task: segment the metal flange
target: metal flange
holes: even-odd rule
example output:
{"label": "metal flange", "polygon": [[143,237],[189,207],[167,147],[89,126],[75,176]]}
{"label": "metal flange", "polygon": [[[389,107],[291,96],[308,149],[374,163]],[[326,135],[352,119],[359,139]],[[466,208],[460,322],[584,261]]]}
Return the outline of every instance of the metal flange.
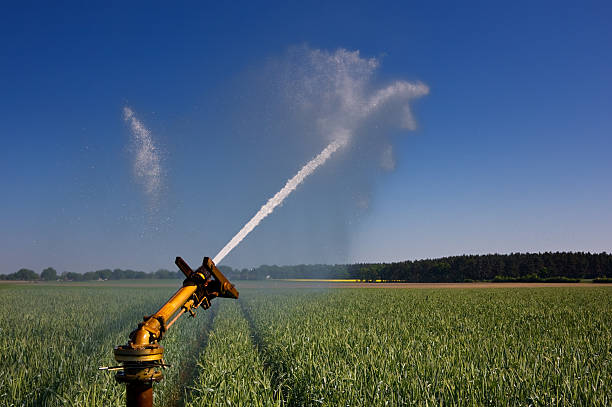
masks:
{"label": "metal flange", "polygon": [[159,368],[165,366],[163,359],[164,348],[155,343],[144,347],[137,348],[133,348],[129,346],[119,346],[114,349],[114,355],[116,360],[123,364],[123,370],[118,372],[115,377],[118,382],[127,383],[147,383],[158,382],[162,380],[163,375]]}
{"label": "metal flange", "polygon": [[118,346],[114,348],[114,358],[119,362],[144,362],[157,361],[163,359],[164,348],[157,344],[152,344],[144,347],[134,348],[127,346]]}

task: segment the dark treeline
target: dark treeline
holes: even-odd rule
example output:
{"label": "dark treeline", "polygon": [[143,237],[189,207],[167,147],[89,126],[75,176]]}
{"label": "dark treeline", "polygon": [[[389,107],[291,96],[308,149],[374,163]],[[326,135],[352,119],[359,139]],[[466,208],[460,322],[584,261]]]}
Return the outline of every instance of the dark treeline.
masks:
{"label": "dark treeline", "polygon": [[0,274],[0,280],[43,281],[82,281],[105,280],[138,279],[178,279],[184,275],[177,271],[171,271],[163,269],[149,273],[141,271],[117,269],[112,270],[105,269],[83,273],[69,272],[65,272],[58,274],[56,270],[51,267],[42,270],[40,275],[34,271],[24,268],[14,273],[8,274]]}
{"label": "dark treeline", "polygon": [[606,253],[594,254],[579,252],[546,252],[544,253],[524,253],[476,255],[467,255],[392,263],[374,263],[346,265],[328,265],[262,266],[252,269],[236,269],[226,268],[222,270],[230,279],[257,280],[269,278],[276,279],[293,278],[306,279],[310,278],[353,279],[364,281],[423,282],[507,281],[538,281],[561,282],[573,279],[592,279],[612,276],[612,255]]}
{"label": "dark treeline", "polygon": [[455,256],[429,260],[408,261],[396,263],[382,264],[358,264],[351,266],[349,272],[351,277],[366,281],[378,280],[387,281],[418,282],[453,282],[498,280],[515,281],[544,280],[553,281],[561,276],[570,279],[592,279],[612,275],[612,255],[606,253],[594,254],[579,252],[574,253],[566,252],[544,253],[515,253],[504,255],[499,254]]}
{"label": "dark treeline", "polygon": [[[607,278],[612,277],[612,254],[603,253],[595,254],[580,252],[547,252],[543,253],[515,253],[509,254],[467,255],[392,263],[367,263],[347,265],[299,265],[287,266],[265,265],[249,269],[236,269],[223,265],[218,268],[231,280],[296,279],[355,279],[363,281],[402,282],[422,282],[515,281],[536,282],[540,281],[561,282],[579,279],[595,279],[599,282],[605,282]],[[107,269],[83,273],[66,272],[59,274],[52,268],[46,268],[39,274],[31,270],[23,269],[9,275],[0,275],[0,280],[53,281],[117,280],[124,279],[183,279],[183,274],[178,271],[160,270],[150,273],[140,271],[116,269]]]}

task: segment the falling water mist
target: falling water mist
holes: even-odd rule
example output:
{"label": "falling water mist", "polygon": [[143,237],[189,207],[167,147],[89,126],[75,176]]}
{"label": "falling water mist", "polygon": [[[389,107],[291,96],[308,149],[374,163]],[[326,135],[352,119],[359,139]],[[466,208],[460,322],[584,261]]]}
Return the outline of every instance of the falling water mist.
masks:
{"label": "falling water mist", "polygon": [[143,185],[145,194],[149,200],[149,210],[155,210],[159,204],[162,184],[162,170],[160,152],[154,141],[150,131],[145,126],[136,116],[133,110],[126,105],[123,110],[124,120],[129,124],[132,136],[132,143],[134,147],[133,169],[135,178]]}
{"label": "falling water mist", "polygon": [[236,246],[267,216],[291,194],[305,179],[330,158],[333,153],[346,144],[347,139],[332,142],[320,153],[305,165],[295,176],[288,180],[284,187],[271,198],[260,209],[226,245],[213,259],[214,263],[218,263]]}
{"label": "falling water mist", "polygon": [[[427,94],[430,88],[419,82],[396,81],[386,86],[374,87],[371,82],[379,63],[376,58],[361,58],[358,51],[350,51],[343,49],[331,52],[301,48],[298,62],[293,64],[287,71],[291,73],[285,80],[285,90],[290,103],[304,112],[306,116],[312,117],[318,128],[317,132],[331,142],[294,176],[287,181],[283,188],[265,203],[258,211],[222,249],[213,259],[215,263],[219,263],[266,217],[279,205],[310,175],[322,165],[337,151],[354,141],[354,135],[365,122],[375,117],[376,113],[385,110],[399,113],[399,120],[395,123],[381,123],[381,127],[393,126],[410,130],[414,129],[415,125],[408,102],[413,99]],[[392,152],[390,145],[386,151],[388,155]]]}

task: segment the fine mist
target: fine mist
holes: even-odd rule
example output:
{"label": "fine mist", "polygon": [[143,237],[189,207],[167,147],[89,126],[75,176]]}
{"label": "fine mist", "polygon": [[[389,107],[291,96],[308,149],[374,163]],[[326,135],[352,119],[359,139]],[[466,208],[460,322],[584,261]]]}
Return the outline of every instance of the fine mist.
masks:
{"label": "fine mist", "polygon": [[[373,77],[380,64],[378,60],[373,58],[366,59],[361,57],[358,51],[340,50],[329,52],[301,47],[290,51],[286,58],[272,63],[268,69],[277,70],[277,77],[281,78],[279,90],[286,104],[295,116],[296,121],[314,124],[309,132],[330,143],[316,156],[311,160],[293,177],[287,181],[284,187],[264,204],[260,209],[221,250],[213,260],[217,263],[221,262],[254,228],[292,193],[301,183],[338,150],[352,143],[359,144],[359,132],[379,133],[370,129],[404,128],[412,131],[416,126],[410,109],[409,102],[428,93],[428,87],[420,82],[395,81],[384,85],[378,85],[373,82]],[[389,143],[385,143],[380,158],[380,167],[390,171],[395,165],[392,148]]]}
{"label": "fine mist", "polygon": [[133,162],[133,170],[134,176],[139,183],[143,186],[144,192],[148,200],[150,211],[156,211],[160,203],[162,184],[162,169],[160,152],[154,141],[150,131],[136,116],[133,110],[126,105],[123,109],[124,120],[129,124],[132,137],[131,143],[134,151]]}

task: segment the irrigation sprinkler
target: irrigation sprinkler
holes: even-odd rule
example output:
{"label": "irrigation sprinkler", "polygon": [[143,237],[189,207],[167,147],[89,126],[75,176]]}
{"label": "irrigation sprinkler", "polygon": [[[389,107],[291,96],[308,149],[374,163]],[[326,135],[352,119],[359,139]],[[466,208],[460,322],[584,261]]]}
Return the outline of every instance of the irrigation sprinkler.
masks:
{"label": "irrigation sprinkler", "polygon": [[115,377],[118,382],[126,384],[126,406],[131,407],[153,407],[153,383],[161,381],[163,377],[162,370],[171,366],[164,363],[163,355],[164,349],[159,343],[169,328],[175,323],[178,318],[186,312],[195,317],[195,310],[199,307],[206,309],[210,308],[212,298],[220,297],[237,299],[239,294],[233,285],[219,270],[209,257],[205,257],[201,266],[194,271],[190,267],[181,257],[177,257],[175,263],[186,277],[181,288],[153,315],[145,316],[136,329],[130,333],[128,343],[114,348],[114,358],[121,365],[110,367],[101,367],[100,370],[117,371]]}

